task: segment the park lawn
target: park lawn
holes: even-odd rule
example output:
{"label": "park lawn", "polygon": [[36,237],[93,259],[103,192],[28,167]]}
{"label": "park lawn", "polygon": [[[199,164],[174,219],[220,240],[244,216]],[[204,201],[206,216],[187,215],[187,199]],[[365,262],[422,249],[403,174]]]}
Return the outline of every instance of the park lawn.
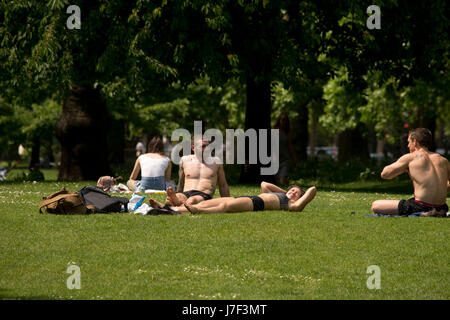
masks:
{"label": "park lawn", "polygon": [[[378,182],[318,186],[317,198],[301,213],[275,211],[226,214],[161,216],[143,216],[124,213],[81,216],[38,215],[38,205],[42,197],[58,190],[65,184],[71,192],[96,182],[65,183],[50,181],[46,182],[17,182],[0,184],[0,299],[9,299],[270,299],[450,299],[449,239],[449,220],[434,218],[388,218],[368,217],[371,201],[381,198],[399,199],[411,196],[408,192],[386,194],[381,188],[373,192]],[[81,289],[69,290],[66,285],[69,274],[66,269],[73,264],[78,265],[81,273]],[[367,267],[377,265],[381,272],[381,290],[369,290],[366,284],[368,278]],[[231,195],[259,194],[258,186],[231,186]],[[409,190],[406,181],[385,183],[388,190]]]}

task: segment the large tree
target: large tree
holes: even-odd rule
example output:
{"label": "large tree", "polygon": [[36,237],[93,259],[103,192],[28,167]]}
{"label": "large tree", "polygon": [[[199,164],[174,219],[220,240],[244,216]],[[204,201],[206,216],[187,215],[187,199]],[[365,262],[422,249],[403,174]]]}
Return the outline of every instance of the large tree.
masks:
{"label": "large tree", "polygon": [[[107,31],[115,24],[106,17],[98,16],[99,4],[88,1],[77,2],[82,8],[82,28],[70,30],[65,21],[70,17],[66,12],[68,1],[47,1],[2,1],[0,35],[2,42],[0,58],[2,96],[14,103],[26,107],[34,103],[38,105],[47,98],[55,95],[60,102],[64,101],[64,107],[57,131],[62,147],[62,161],[59,179],[68,180],[95,179],[99,174],[108,173],[107,152],[105,148],[106,136],[102,106],[97,98],[92,99],[95,95],[94,83],[113,70],[111,65],[106,72],[101,72],[99,60],[104,57],[111,43]],[[93,113],[101,116],[96,118],[92,116]],[[39,135],[35,143],[39,145]]]}
{"label": "large tree", "polygon": [[[237,77],[246,90],[245,129],[271,129],[270,121],[272,110],[272,86],[275,81],[281,81],[295,90],[303,90],[306,86],[297,84],[313,74],[311,66],[317,65],[317,53],[320,36],[314,26],[317,21],[314,15],[315,9],[314,2],[284,1],[257,1],[247,2],[230,0],[226,1],[180,1],[176,2],[156,1],[149,4],[138,3],[133,21],[141,30],[137,35],[135,43],[137,51],[151,56],[167,66],[172,66],[176,73],[176,78],[187,84],[200,75],[208,74],[213,84],[223,84],[230,76]],[[241,182],[257,182],[268,177],[261,177],[259,173],[260,164],[245,166],[241,176]],[[301,128],[305,130],[307,122],[306,103],[302,100],[298,119],[304,124]]]}
{"label": "large tree", "polygon": [[47,98],[54,97],[63,105],[62,115],[58,122],[56,132],[62,146],[62,157],[59,179],[68,180],[97,179],[99,175],[110,173],[108,157],[108,132],[111,110],[118,114],[127,114],[126,110],[139,95],[155,89],[163,77],[159,77],[159,72],[164,72],[155,61],[146,62],[146,57],[140,57],[133,50],[133,39],[138,31],[130,20],[135,3],[126,1],[75,1],[81,13],[80,28],[71,28],[75,12],[68,10],[70,3],[66,0],[54,0],[46,2],[30,0],[2,1],[0,9],[0,37],[2,45],[0,52],[0,87],[2,97],[9,102],[30,108],[34,103],[38,105]]}
{"label": "large tree", "polygon": [[[324,20],[325,26],[328,30],[326,58],[335,71],[324,90],[327,103],[326,112],[322,119],[324,124],[341,134],[346,152],[342,157],[343,161],[361,151],[357,136],[361,137],[368,132],[367,126],[374,127],[380,136],[389,135],[397,136],[396,142],[398,143],[405,124],[428,127],[434,132],[439,115],[440,103],[448,94],[444,84],[448,82],[449,58],[449,18],[443,13],[448,11],[448,3],[444,1],[421,1],[412,3],[408,1],[361,1],[357,2],[333,1],[328,11],[322,6],[324,14],[331,17],[342,13],[346,7],[347,14]],[[371,4],[378,5],[381,11],[381,29],[370,29],[365,25],[368,18],[366,11]],[[357,133],[356,137],[350,132]]]}
{"label": "large tree", "polygon": [[[13,98],[26,107],[43,100],[56,92],[64,106],[58,132],[65,155],[60,174],[61,179],[90,179],[108,171],[107,149],[103,147],[107,138],[108,117],[104,114],[113,112],[116,117],[123,120],[135,111],[135,105],[164,93],[173,81],[186,87],[196,79],[208,77],[213,85],[224,84],[231,77],[237,77],[246,89],[245,129],[269,129],[272,110],[271,89],[274,81],[281,81],[297,93],[300,119],[306,124],[308,99],[321,100],[315,95],[301,92],[315,92],[317,83],[323,83],[328,71],[333,78],[333,72],[344,66],[349,78],[349,88],[360,93],[367,87],[366,77],[368,70],[381,70],[383,80],[393,75],[403,83],[412,83],[414,78],[427,79],[438,77],[448,64],[448,20],[442,13],[446,7],[445,1],[422,4],[417,8],[404,1],[392,1],[380,4],[382,11],[382,30],[368,30],[365,24],[369,2],[339,1],[271,1],[263,0],[248,2],[230,0],[218,1],[105,1],[77,1],[81,14],[81,28],[71,30],[66,27],[68,0],[53,0],[42,6],[42,1],[20,0],[12,2],[2,1],[0,32],[2,43],[0,54],[0,87],[4,99]],[[256,182],[261,179],[257,165],[254,169],[243,173],[242,181]],[[359,128],[360,117],[352,129]],[[89,153],[91,161],[85,161]]]}

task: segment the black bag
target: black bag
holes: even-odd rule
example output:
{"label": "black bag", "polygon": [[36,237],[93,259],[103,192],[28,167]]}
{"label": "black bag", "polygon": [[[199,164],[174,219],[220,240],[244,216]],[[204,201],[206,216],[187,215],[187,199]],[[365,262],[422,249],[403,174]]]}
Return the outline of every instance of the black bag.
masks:
{"label": "black bag", "polygon": [[82,197],[84,202],[86,206],[94,206],[96,214],[97,213],[126,212],[129,199],[124,197],[112,196],[105,192],[101,189],[97,187],[93,186],[86,186],[76,192]]}

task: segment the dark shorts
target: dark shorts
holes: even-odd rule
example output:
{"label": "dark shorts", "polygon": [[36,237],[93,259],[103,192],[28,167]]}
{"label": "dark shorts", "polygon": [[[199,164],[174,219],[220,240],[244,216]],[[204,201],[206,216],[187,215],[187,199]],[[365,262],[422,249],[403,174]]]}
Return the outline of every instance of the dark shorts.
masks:
{"label": "dark shorts", "polygon": [[234,198],[242,198],[244,197],[249,198],[252,200],[253,206],[253,211],[263,211],[264,209],[264,202],[260,197],[256,196],[240,196]]}
{"label": "dark shorts", "polygon": [[190,191],[182,192],[182,194],[183,194],[188,198],[199,195],[203,197],[204,200],[209,200],[213,198],[209,195],[203,192],[196,190],[188,190]]}
{"label": "dark shorts", "polygon": [[437,207],[435,206],[429,206],[416,202],[414,198],[411,198],[407,200],[401,200],[398,205],[398,209],[399,215],[408,215],[413,213],[422,212],[427,212],[433,209],[434,208],[438,211],[443,211],[444,209],[447,213],[448,209],[447,203]]}

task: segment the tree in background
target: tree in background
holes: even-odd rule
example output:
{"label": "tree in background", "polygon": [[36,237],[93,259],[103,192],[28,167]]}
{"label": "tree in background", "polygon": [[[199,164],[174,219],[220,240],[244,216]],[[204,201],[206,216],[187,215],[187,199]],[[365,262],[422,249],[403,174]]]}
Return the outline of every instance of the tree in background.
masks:
{"label": "tree in background", "polygon": [[[39,1],[18,1],[7,3],[3,0],[1,8],[1,30],[2,48],[0,54],[1,80],[2,96],[14,103],[27,109],[35,109],[32,104],[39,105],[49,97],[56,96],[59,101],[65,100],[71,90],[86,88],[84,92],[89,91],[95,92],[92,86],[96,71],[93,62],[98,57],[101,46],[105,46],[105,39],[101,32],[99,18],[89,19],[93,15],[92,6],[86,2],[84,9],[85,18],[82,30],[69,30],[66,26],[67,15],[65,11],[68,1],[51,1],[44,5]],[[59,179],[64,180],[95,179],[81,157],[89,156],[91,168],[109,171],[104,159],[107,155],[104,145],[106,135],[100,123],[90,117],[90,110],[102,107],[98,104],[92,105],[90,99],[73,97],[65,101],[58,133],[63,151]],[[33,162],[39,157],[39,135],[34,136],[35,151],[32,156]],[[85,130],[89,132],[89,137],[80,138]],[[82,104],[88,112],[83,114]],[[90,146],[97,144],[97,149]],[[72,144],[67,141],[78,141]],[[76,121],[83,117],[84,121]]]}
{"label": "tree in background", "polygon": [[68,0],[52,0],[43,5],[41,1],[25,0],[10,2],[2,1],[0,9],[0,34],[2,45],[0,52],[0,86],[3,98],[9,102],[31,110],[33,105],[39,105],[49,97],[53,97],[64,106],[55,131],[61,143],[62,154],[59,180],[97,179],[99,175],[110,174],[108,145],[120,145],[110,139],[109,131],[112,117],[122,114],[126,117],[128,109],[139,95],[157,89],[163,78],[158,76],[165,71],[156,61],[145,62],[145,56],[140,59],[130,49],[136,32],[129,20],[134,3],[125,1],[77,1],[81,14],[81,25],[79,29],[71,29],[66,25],[71,15],[65,12],[69,6]]}
{"label": "tree in background", "polygon": [[[347,6],[347,14],[340,18],[337,25],[328,24],[329,34],[325,58],[335,71],[325,88],[324,96],[327,103],[325,114],[321,118],[322,123],[343,135],[345,131],[356,130],[360,132],[341,141],[352,143],[339,151],[348,155],[358,154],[361,149],[357,136],[364,136],[368,131],[367,126],[373,126],[380,137],[388,135],[393,142],[399,142],[405,124],[428,127],[434,133],[439,117],[446,116],[438,112],[445,104],[448,90],[443,89],[442,83],[448,83],[449,57],[448,17],[444,13],[449,5],[444,1],[422,2],[412,5],[409,1],[356,2],[333,2],[333,10],[329,10],[326,14],[331,16],[336,13],[334,7],[342,8]],[[370,4],[378,4],[381,9],[381,29],[370,30],[364,25],[367,18],[366,9]],[[328,19],[326,23],[332,22],[336,19]]]}
{"label": "tree in background", "polygon": [[[140,29],[136,37],[135,50],[143,55],[148,53],[163,64],[172,67],[181,83],[189,83],[200,75],[208,75],[213,86],[224,83],[229,77],[237,77],[246,89],[245,129],[270,129],[272,109],[272,90],[274,81],[281,81],[290,88],[296,85],[295,89],[304,88],[298,85],[299,80],[311,74],[306,69],[314,70],[316,53],[319,37],[314,26],[316,22],[314,2],[284,1],[261,1],[252,2],[232,1],[211,2],[207,1],[153,2],[149,5],[138,2],[133,20]],[[245,166],[241,176],[241,182],[257,182],[263,178],[259,176],[259,165]],[[300,128],[307,128],[307,115],[303,112],[300,117],[303,124]],[[304,111],[307,104],[302,101],[300,109]]]}
{"label": "tree in background", "polygon": [[[64,107],[57,129],[63,152],[60,176],[61,180],[94,179],[110,170],[108,154],[119,154],[122,142],[118,141],[127,129],[131,135],[167,131],[195,120],[206,119],[215,126],[231,125],[245,108],[244,129],[270,129],[271,115],[278,113],[281,104],[291,109],[297,126],[299,152],[306,158],[307,130],[310,114],[316,119],[322,109],[325,113],[321,119],[330,130],[339,133],[342,155],[366,154],[366,133],[375,128],[380,136],[391,129],[381,126],[378,122],[388,124],[401,113],[395,109],[401,106],[409,110],[407,120],[433,128],[433,124],[447,125],[436,110],[447,110],[449,53],[448,19],[443,13],[447,7],[445,1],[422,2],[414,7],[408,1],[364,2],[328,0],[310,1],[210,1],[77,1],[81,10],[81,29],[70,30],[66,27],[68,0],[53,0],[44,5],[39,1],[19,0],[12,2],[1,1],[0,28],[0,86],[2,99],[9,104],[32,110],[51,97]],[[380,30],[368,30],[365,24],[367,17],[366,8],[377,3],[382,9],[382,26]],[[256,182],[260,179],[259,164],[241,173],[242,182]],[[290,101],[276,98],[282,87],[293,95]],[[390,110],[382,113],[379,104]],[[110,134],[110,126],[115,128],[115,135]],[[19,122],[7,124],[12,128]],[[245,89],[245,100],[240,94]]]}

